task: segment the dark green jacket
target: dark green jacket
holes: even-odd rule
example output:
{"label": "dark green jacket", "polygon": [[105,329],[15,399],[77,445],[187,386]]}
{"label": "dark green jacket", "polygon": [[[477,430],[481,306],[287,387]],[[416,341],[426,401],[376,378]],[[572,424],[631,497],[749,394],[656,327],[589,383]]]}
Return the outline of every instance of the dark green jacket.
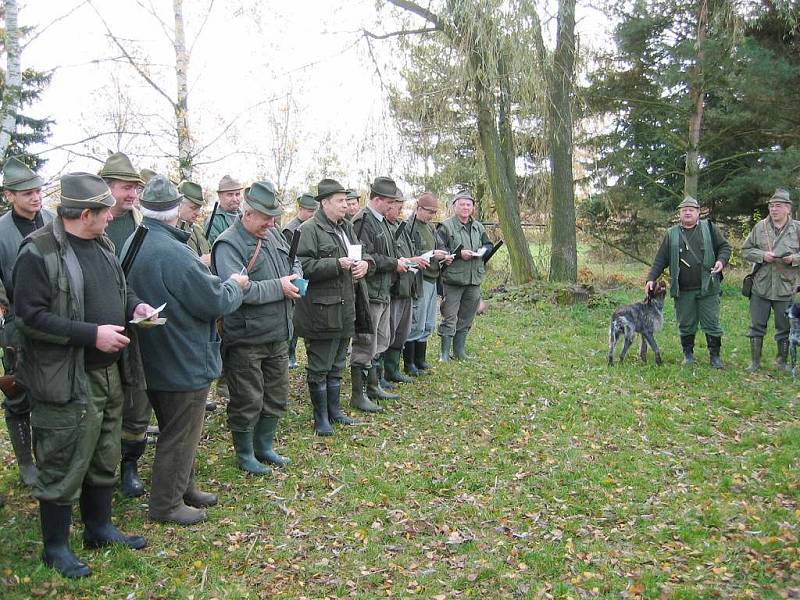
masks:
{"label": "dark green jacket", "polygon": [[[22,339],[22,353],[18,365],[18,380],[30,393],[34,401],[61,404],[72,402],[87,403],[89,396],[88,378],[84,368],[84,346],[70,345],[68,339],[37,328],[18,317],[17,323]],[[31,253],[43,260],[48,275],[50,288],[50,304],[47,311],[56,318],[80,322],[84,320],[83,273],[75,253],[69,243],[61,218],[57,217],[52,222],[31,234],[22,243],[19,254]],[[112,266],[116,274],[116,280],[109,283],[109,293],[119,294],[126,309],[126,318],[131,319],[136,306],[140,301],[128,286],[110,239],[102,235],[97,241],[103,255]],[[140,358],[136,331],[129,329],[124,333],[132,340],[122,353],[120,373],[124,384],[140,389],[144,389],[144,375]],[[21,282],[21,276],[17,273],[17,281]]]}
{"label": "dark green jacket", "polygon": [[[294,316],[295,334],[306,339],[331,339],[352,337],[355,332],[370,328],[365,323],[368,301],[367,290],[363,279],[354,285],[350,271],[341,269],[338,260],[347,256],[347,249],[332,223],[320,207],[311,219],[303,223],[297,256],[302,264],[304,276],[309,282],[307,294],[297,302]],[[352,225],[343,219],[340,229],[351,243],[358,241]],[[362,255],[363,259],[370,261],[370,256]]]}
{"label": "dark green jacket", "polygon": [[[410,270],[404,273],[392,272],[392,284],[390,289],[391,297],[394,298],[405,299],[416,298],[416,279],[418,274],[421,277],[419,269],[415,273]],[[387,221],[387,224],[394,238],[395,252],[397,256],[406,257],[410,257],[415,256],[413,249],[413,244],[409,235],[408,230],[409,225],[406,225],[399,237],[396,235],[401,222],[393,223]]]}
{"label": "dark green jacket", "polygon": [[[13,294],[12,273],[18,252],[23,240],[22,236],[13,219],[12,210],[8,210],[0,219],[0,281],[5,289],[5,293],[0,298],[0,303],[4,304],[13,313],[13,308],[11,301]],[[53,220],[54,215],[48,211],[43,209],[41,213],[43,224],[47,224]]]}
{"label": "dark green jacket", "polygon": [[239,216],[239,212],[230,213],[225,211],[219,206],[214,214],[213,222],[209,230],[208,218],[204,224],[204,231],[208,229],[209,233],[208,238],[209,243],[213,245],[219,235],[233,224]]}
{"label": "dark green jacket", "polygon": [[353,227],[363,247],[363,252],[367,254],[373,259],[366,281],[370,301],[388,304],[391,300],[392,273],[396,271],[398,255],[396,253],[394,242],[386,220],[379,221],[368,207],[364,207],[356,215],[353,220]]}
{"label": "dark green jacket", "polygon": [[[407,222],[407,228],[411,235],[414,245],[413,255],[419,256],[436,249],[436,230],[432,223],[424,223],[416,219],[412,215]],[[440,271],[440,264],[438,260],[432,259],[428,267],[422,273],[423,278],[433,282],[438,278]]]}
{"label": "dark green jacket", "polygon": [[211,249],[211,245],[205,237],[203,229],[196,223],[189,223],[185,221],[178,221],[178,228],[182,231],[189,233],[187,244],[192,251],[198,256],[202,256],[210,253]]}
{"label": "dark green jacket", "polygon": [[[226,346],[251,345],[290,340],[293,336],[293,320],[294,302],[285,298],[279,278],[295,273],[302,276],[302,269],[299,261],[295,259],[294,265],[289,265],[289,246],[276,228],[270,228],[261,242],[261,248],[249,273],[250,282],[245,291],[242,305],[234,312],[223,319],[223,341]],[[219,236],[213,246],[211,270],[224,280],[234,274],[240,273],[242,268],[249,265],[255,253],[258,239],[245,229],[240,219]]]}
{"label": "dark green jacket", "polygon": [[[464,225],[454,216],[442,222],[437,231],[438,247],[450,253],[454,252],[459,245],[463,245],[463,249],[476,251],[485,246],[487,251],[491,250],[492,244],[488,237],[483,224],[471,218]],[[443,267],[441,277],[443,283],[451,285],[481,285],[485,274],[485,262],[478,257],[463,261],[460,256],[456,256],[450,266]]]}

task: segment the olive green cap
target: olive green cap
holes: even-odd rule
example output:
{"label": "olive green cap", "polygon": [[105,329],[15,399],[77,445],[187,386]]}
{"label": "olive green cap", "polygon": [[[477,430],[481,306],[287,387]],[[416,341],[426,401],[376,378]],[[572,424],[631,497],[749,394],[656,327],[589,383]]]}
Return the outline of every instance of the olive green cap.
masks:
{"label": "olive green cap", "polygon": [[246,188],[244,194],[244,200],[249,207],[268,216],[278,216],[284,213],[278,202],[275,189],[273,183],[269,181],[258,181],[253,183],[250,187]]}
{"label": "olive green cap", "polygon": [[205,202],[202,189],[200,185],[196,183],[187,180],[183,180],[178,187],[178,191],[188,200],[199,206],[203,206]]}
{"label": "olive green cap", "polygon": [[352,189],[347,189],[346,192],[346,196],[347,200],[354,200],[352,199],[358,200],[360,199],[360,195],[356,190]]}
{"label": "olive green cap", "polygon": [[233,178],[229,175],[224,175],[219,183],[217,192],[223,192],[241,190],[245,187],[238,181]]}
{"label": "olive green cap", "polygon": [[24,191],[43,187],[44,182],[43,179],[30,169],[21,161],[15,157],[10,157],[3,167],[3,178],[2,185],[3,189],[14,191]]}
{"label": "olive green cap", "polygon": [[157,173],[151,169],[143,168],[140,173],[140,178],[145,186],[153,176]]}
{"label": "olive green cap", "polygon": [[88,173],[77,172],[63,175],[60,179],[60,206],[67,208],[87,209],[112,207],[116,203],[107,184],[100,176]]}
{"label": "olive green cap", "polygon": [[699,209],[701,208],[699,203],[694,197],[690,196],[686,196],[683,200],[678,206],[678,210],[679,209],[687,207]]}
{"label": "olive green cap", "polygon": [[316,201],[320,201],[325,198],[337,193],[346,193],[346,189],[336,180],[328,178],[323,178],[317,185],[317,190]]}
{"label": "olive green cap", "polygon": [[776,203],[784,203],[792,205],[792,201],[790,196],[790,192],[784,188],[777,188],[772,195],[767,204]]}
{"label": "olive green cap", "polygon": [[370,192],[372,197],[380,196],[386,198],[400,198],[404,195],[398,188],[395,181],[391,178],[386,176],[379,176],[374,179],[370,187]]}
{"label": "olive green cap", "polygon": [[120,152],[110,154],[101,170],[98,174],[105,179],[112,179],[135,182],[143,185],[144,181],[140,175],[134,168],[128,156]]}
{"label": "olive green cap", "polygon": [[167,211],[177,206],[183,197],[175,185],[165,175],[155,174],[145,186],[140,199],[141,206],[147,209],[155,211]]}
{"label": "olive green cap", "polygon": [[306,192],[297,198],[298,205],[302,208],[312,210],[316,210],[318,206],[317,202],[314,196]]}

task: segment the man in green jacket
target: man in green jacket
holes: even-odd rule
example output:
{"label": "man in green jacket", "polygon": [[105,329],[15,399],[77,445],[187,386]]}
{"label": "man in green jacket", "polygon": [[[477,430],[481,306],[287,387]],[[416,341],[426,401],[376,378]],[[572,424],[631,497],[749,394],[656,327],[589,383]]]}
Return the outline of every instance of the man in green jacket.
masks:
{"label": "man in green jacket", "polygon": [[[3,167],[3,194],[12,208],[0,218],[0,291],[0,313],[6,321],[0,331],[0,341],[3,347],[19,348],[20,342],[14,317],[12,274],[20,245],[25,237],[53,220],[53,215],[42,207],[41,189],[44,181],[17,158],[11,156]],[[5,398],[3,403],[6,425],[23,482],[29,486],[33,485],[38,475],[31,452],[30,401],[24,390]],[[9,356],[3,356],[5,370],[13,368]]]}
{"label": "man in green jacket", "polygon": [[351,222],[360,209],[360,195],[355,189],[347,189],[346,191],[347,209],[345,218]]}
{"label": "man in green jacket", "polygon": [[218,236],[229,227],[230,227],[239,215],[243,186],[240,182],[236,180],[229,175],[225,175],[219,182],[217,193],[218,197],[218,204],[217,209],[213,216],[213,222],[209,230],[208,220],[204,223],[205,230],[209,231],[208,240],[212,245]]}
{"label": "man in green jacket", "polygon": [[197,218],[205,202],[201,185],[184,179],[178,186],[178,191],[184,196],[180,202],[178,228],[191,234],[187,244],[196,254],[204,265],[209,266],[210,262],[211,245],[205,237],[203,229],[197,222]]}
{"label": "man in green jacket", "polygon": [[[320,205],[314,216],[303,225],[297,255],[302,265],[304,276],[309,281],[306,295],[298,300],[294,316],[295,331],[304,339],[307,357],[306,378],[313,409],[314,427],[317,435],[328,436],[333,434],[331,423],[350,425],[356,423],[341,409],[341,372],[345,366],[348,347],[355,331],[370,331],[367,294],[363,279],[368,270],[370,257],[363,255],[358,259],[351,248],[358,245],[358,239],[350,222],[346,220],[346,190],[334,179],[323,179],[319,184],[316,198]],[[358,379],[353,385],[363,396],[363,375],[360,370],[353,373]]]}
{"label": "man in green jacket", "polygon": [[17,376],[31,396],[33,437],[39,472],[34,491],[40,507],[44,563],[70,579],[89,575],[91,570],[70,551],[69,538],[72,504],[80,499],[80,514],[85,526],[84,546],[94,548],[116,543],[137,550],[147,545],[143,537],[123,535],[111,522],[111,506],[116,466],[119,462],[123,395],[122,384],[142,388],[143,374],[134,332],[125,332],[128,319],[157,316],[151,305],[141,302],[128,286],[111,242],[104,234],[115,201],[107,185],[97,175],[75,173],[62,176],[57,219],[24,239],[14,271],[15,311],[23,341],[23,353]]}
{"label": "man in green jacket", "polygon": [[769,200],[769,216],[756,224],[745,241],[742,249],[743,257],[754,264],[753,286],[749,304],[751,321],[748,335],[751,347],[751,363],[747,371],[752,372],[760,369],[763,341],[770,312],[774,314],[775,336],[777,347],[776,366],[785,370],[789,345],[789,322],[786,310],[792,299],[795,287],[800,281],[800,223],[791,218],[792,204],[789,190],[778,188]]}
{"label": "man in green jacket", "polygon": [[300,299],[299,290],[292,282],[303,274],[298,260],[289,261],[289,246],[275,226],[276,220],[283,212],[278,202],[274,185],[269,181],[257,181],[244,191],[244,209],[240,218],[216,239],[212,252],[212,270],[222,278],[245,271],[250,279],[240,308],[223,319],[224,359],[231,399],[227,409],[229,427],[233,438],[239,468],[254,475],[269,474],[272,470],[263,463],[279,466],[289,465],[290,461],[273,450],[273,444],[279,420],[285,414],[289,389],[288,362],[288,342],[293,336],[293,322],[294,300]]}
{"label": "man in green jacket", "polygon": [[[480,301],[480,287],[485,274],[485,266],[482,256],[492,248],[492,244],[482,223],[473,218],[475,203],[474,199],[466,190],[456,194],[453,200],[454,216],[444,221],[437,230],[438,247],[448,253],[441,276],[443,286],[442,319],[439,328],[441,339],[441,350],[440,361],[449,362],[451,343],[455,359],[466,360],[466,339],[478,309]],[[451,259],[449,255],[453,254],[459,246],[463,247],[458,254]]]}
{"label": "man in green jacket", "polygon": [[674,298],[676,315],[684,357],[684,365],[694,364],[693,350],[698,322],[706,336],[711,366],[716,369],[724,368],[720,356],[722,336],[723,332],[720,323],[720,290],[721,274],[731,255],[731,247],[717,227],[709,221],[700,219],[700,206],[695,198],[688,196],[678,205],[680,222],[667,230],[647,277],[645,292],[649,292],[665,269],[669,266],[670,278],[670,295]]}

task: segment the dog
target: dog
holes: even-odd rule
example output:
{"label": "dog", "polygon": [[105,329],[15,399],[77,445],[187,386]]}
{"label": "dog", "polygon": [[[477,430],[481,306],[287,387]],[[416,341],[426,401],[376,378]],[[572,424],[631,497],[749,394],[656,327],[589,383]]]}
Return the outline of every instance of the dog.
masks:
{"label": "dog", "polygon": [[794,301],[786,308],[786,315],[788,316],[790,325],[789,342],[789,347],[790,363],[792,378],[796,380],[797,370],[797,348],[800,343],[800,303]]}
{"label": "dog", "polygon": [[613,365],[615,348],[620,338],[625,339],[619,357],[619,364],[623,363],[626,355],[637,333],[641,335],[640,359],[645,363],[647,358],[647,345],[649,344],[655,355],[655,361],[658,366],[662,364],[661,353],[653,335],[663,327],[663,310],[667,288],[663,281],[657,281],[648,293],[643,301],[619,307],[612,314],[609,333],[608,366]]}

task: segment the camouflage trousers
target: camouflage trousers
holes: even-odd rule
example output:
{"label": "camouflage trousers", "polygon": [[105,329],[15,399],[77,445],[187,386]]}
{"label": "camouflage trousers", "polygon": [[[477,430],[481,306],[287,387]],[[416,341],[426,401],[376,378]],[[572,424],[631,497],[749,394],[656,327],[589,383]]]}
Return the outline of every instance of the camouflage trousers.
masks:
{"label": "camouflage trousers", "polygon": [[261,343],[253,346],[236,346],[228,348],[225,356],[226,374],[230,395],[227,413],[230,430],[236,432],[252,431],[260,417],[282,417],[286,410],[288,395],[288,341]]}
{"label": "camouflage trousers", "polygon": [[83,482],[95,487],[108,487],[116,485],[115,471],[121,460],[120,436],[123,392],[117,363],[108,367],[87,372],[89,397],[73,401],[63,405],[33,401],[31,418],[34,452],[39,473],[33,492],[37,499],[63,505],[74,503],[79,497]]}

